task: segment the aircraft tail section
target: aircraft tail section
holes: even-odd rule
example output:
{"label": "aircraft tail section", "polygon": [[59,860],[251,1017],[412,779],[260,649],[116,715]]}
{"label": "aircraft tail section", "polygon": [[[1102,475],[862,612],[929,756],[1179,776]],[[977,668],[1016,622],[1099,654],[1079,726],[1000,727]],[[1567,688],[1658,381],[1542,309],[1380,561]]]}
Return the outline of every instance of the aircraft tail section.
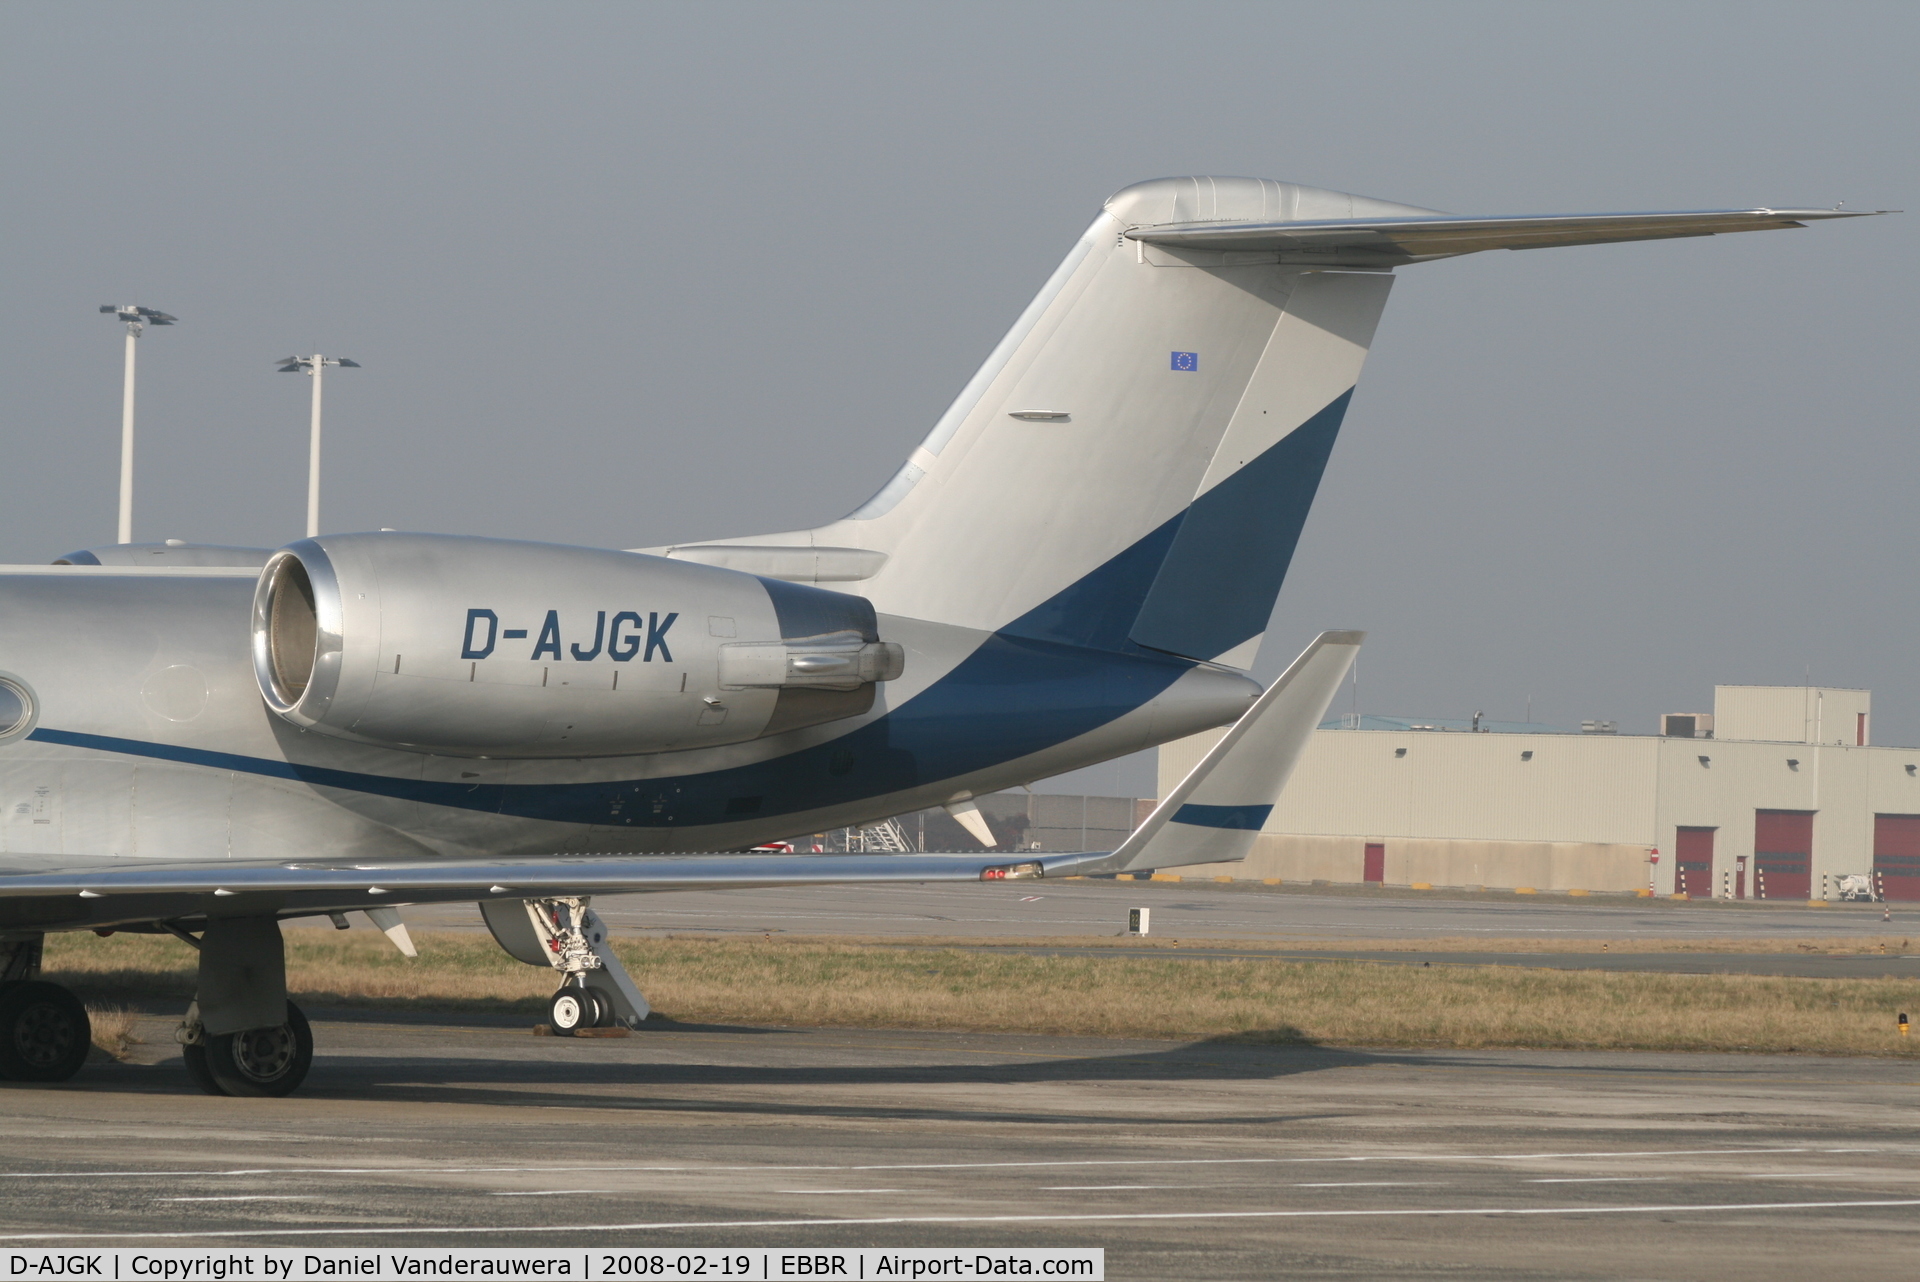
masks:
{"label": "aircraft tail section", "polygon": [[1322,271],[1300,273],[1178,526],[1129,634],[1140,646],[1249,668],[1285,577],[1339,431],[1392,282],[1390,275]]}
{"label": "aircraft tail section", "polygon": [[1380,269],[1332,270],[1282,263],[1278,254],[1165,249],[1127,238],[1129,229],[1191,218],[1261,218],[1315,213],[1414,212],[1409,208],[1258,179],[1169,179],[1135,185],[1116,194],[908,462],[870,501],[841,522],[798,534],[671,548],[666,554],[835,585],[868,597],[881,612],[1108,649],[1149,648],[1246,667],[1274,603],[1392,280]]}
{"label": "aircraft tail section", "polygon": [[[1012,635],[1249,666],[1283,581],[1398,266],[1492,249],[1537,248],[1795,227],[1857,211],[1760,209],[1650,213],[1464,217],[1268,179],[1194,177],[1151,180],[1117,192],[939,422],[893,478],[848,518],[808,531],[657,549],[668,555],[856,591],[884,612]],[[966,237],[967,253],[992,253],[991,240]]]}

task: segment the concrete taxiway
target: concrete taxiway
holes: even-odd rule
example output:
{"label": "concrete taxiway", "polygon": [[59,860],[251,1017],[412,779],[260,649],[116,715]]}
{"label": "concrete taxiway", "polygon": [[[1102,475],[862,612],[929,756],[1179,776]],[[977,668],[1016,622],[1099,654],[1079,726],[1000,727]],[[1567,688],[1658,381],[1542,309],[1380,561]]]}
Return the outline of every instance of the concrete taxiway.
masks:
{"label": "concrete taxiway", "polygon": [[[1896,905],[1885,922],[1883,904],[1836,904],[1820,908],[1755,901],[1672,902],[1613,897],[1422,893],[1399,888],[1309,887],[1065,880],[984,885],[882,885],[757,889],[597,897],[595,907],[617,933],[781,933],[811,935],[1015,938],[1124,934],[1129,906],[1150,907],[1153,933],[1162,938],[1290,941],[1410,938],[1661,939],[1729,938],[1818,939],[1910,932],[1920,940],[1920,905]],[[420,925],[481,928],[478,913],[468,904],[409,910]]]}
{"label": "concrete taxiway", "polygon": [[1539,1278],[1911,1278],[1920,1260],[1920,1066],[1910,1061],[1699,1055],[1328,1050],[1039,1037],[678,1026],[593,1042],[530,1037],[523,1024],[317,1013],[318,1062],[304,1092],[288,1100],[215,1099],[190,1090],[164,1019],[143,1020],[136,1064],[95,1065],[66,1087],[0,1086],[0,1250],[121,1244],[534,1245],[1098,1245],[1114,1278],[1426,1277]]}
{"label": "concrete taxiway", "polygon": [[[1920,947],[1897,947],[1903,930],[1920,946],[1920,910],[1872,905],[1680,904],[1623,898],[1427,897],[1405,890],[1078,881],[1005,885],[863,886],[600,897],[595,906],[617,935],[730,934],[834,935],[908,944],[925,939],[958,940],[964,946],[1062,954],[1085,938],[1089,953],[1202,959],[1228,957],[1294,960],[1363,960],[1396,965],[1493,965],[1668,973],[1779,975],[1816,978],[1912,977],[1920,982]],[[1791,951],[1602,952],[1597,941],[1654,941],[1673,946],[1728,937],[1795,946]],[[485,930],[473,905],[455,904],[409,910],[409,921],[425,929]],[[1155,944],[1136,949],[1117,941],[1130,906],[1150,907]],[[1889,938],[1897,942],[1889,954],[1831,954],[1820,942]],[[1456,940],[1448,951],[1371,950],[1360,941]],[[1500,940],[1502,950],[1459,950],[1460,939]],[[1540,951],[1532,941],[1551,942],[1563,951]],[[1578,941],[1595,941],[1591,951],[1567,948]],[[1022,938],[1047,942],[1023,947]]]}

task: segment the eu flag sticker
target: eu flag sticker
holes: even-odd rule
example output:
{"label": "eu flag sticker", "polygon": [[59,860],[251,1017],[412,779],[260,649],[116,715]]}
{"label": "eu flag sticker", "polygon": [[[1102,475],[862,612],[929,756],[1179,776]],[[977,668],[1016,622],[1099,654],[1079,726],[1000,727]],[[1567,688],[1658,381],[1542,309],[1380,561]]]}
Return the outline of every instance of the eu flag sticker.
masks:
{"label": "eu flag sticker", "polygon": [[1194,352],[1186,352],[1176,351],[1171,353],[1171,370],[1191,372],[1197,371],[1198,365],[1198,354]]}

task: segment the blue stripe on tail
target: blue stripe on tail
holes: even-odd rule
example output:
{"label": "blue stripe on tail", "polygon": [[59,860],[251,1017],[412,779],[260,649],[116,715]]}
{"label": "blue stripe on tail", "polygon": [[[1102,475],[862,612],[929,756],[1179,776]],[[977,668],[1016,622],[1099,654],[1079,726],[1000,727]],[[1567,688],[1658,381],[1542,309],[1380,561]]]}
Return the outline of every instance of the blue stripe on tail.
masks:
{"label": "blue stripe on tail", "polygon": [[1142,646],[1202,660],[1211,660],[1265,631],[1352,395],[1351,388],[1280,441],[1195,500],[1185,515],[1130,632],[1131,639]]}
{"label": "blue stripe on tail", "polygon": [[1171,822],[1209,828],[1257,831],[1262,829],[1273,808],[1271,804],[1257,804],[1232,806],[1187,804],[1180,807],[1171,818]]}

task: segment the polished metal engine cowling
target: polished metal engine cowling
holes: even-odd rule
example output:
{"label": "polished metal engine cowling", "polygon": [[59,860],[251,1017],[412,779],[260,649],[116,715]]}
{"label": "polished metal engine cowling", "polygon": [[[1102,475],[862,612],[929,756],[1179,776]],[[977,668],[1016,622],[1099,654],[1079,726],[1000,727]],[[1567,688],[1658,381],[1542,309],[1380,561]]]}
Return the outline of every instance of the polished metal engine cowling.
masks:
{"label": "polished metal engine cowling", "polygon": [[874,703],[875,684],[900,675],[903,649],[879,638],[872,604],[857,596],[642,554],[502,540],[384,532],[307,539],[276,552],[261,573],[253,606],[253,659],[262,695],[275,714],[308,730],[384,746],[455,755],[552,758],[656,752],[733,743],[864,714]]}

